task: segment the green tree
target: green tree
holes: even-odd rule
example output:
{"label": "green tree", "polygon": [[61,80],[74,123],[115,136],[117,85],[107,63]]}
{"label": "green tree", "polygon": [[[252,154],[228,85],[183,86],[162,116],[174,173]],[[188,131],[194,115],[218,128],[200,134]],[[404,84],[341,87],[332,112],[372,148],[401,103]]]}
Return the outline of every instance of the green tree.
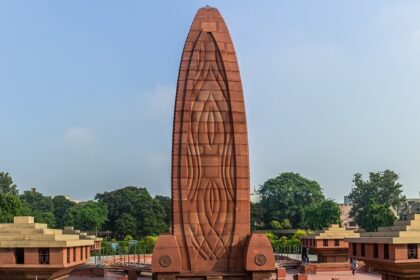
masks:
{"label": "green tree", "polygon": [[95,232],[98,230],[100,230],[107,220],[107,207],[102,203],[97,202],[93,201],[86,202],[77,204],[71,208],[68,209],[69,213],[67,216],[72,218],[73,220],[74,227],[81,230]]}
{"label": "green tree", "polygon": [[77,216],[77,212],[76,205],[72,207],[67,209],[63,217],[63,227],[70,226],[76,227],[75,226],[75,217]]}
{"label": "green tree", "polygon": [[[365,230],[374,231],[380,226],[384,226],[389,225],[390,219],[389,215],[391,210],[388,208],[392,207],[396,208],[406,200],[402,193],[402,186],[398,181],[398,175],[394,172],[390,170],[386,170],[381,172],[369,172],[369,180],[363,180],[362,175],[358,173],[354,175],[353,182],[355,186],[352,190],[349,196],[352,202],[352,208],[350,212],[350,215],[359,226]],[[387,209],[381,218],[377,213],[378,209]]]}
{"label": "green tree", "polygon": [[293,235],[290,240],[287,241],[287,245],[299,245],[300,243],[300,238],[307,235],[307,232],[304,230],[297,230]]}
{"label": "green tree", "polygon": [[270,222],[270,225],[272,229],[278,230],[282,229],[281,223],[275,220],[274,220]]}
{"label": "green tree", "polygon": [[115,234],[124,230],[117,227],[122,224],[116,221],[125,213],[130,215],[136,218],[137,237],[150,235],[159,234],[168,230],[168,225],[165,221],[167,220],[164,208],[158,200],[152,198],[146,188],[132,187],[133,186],[120,189],[110,192],[106,192],[101,194],[97,194],[95,198],[106,205],[108,210],[108,221],[105,226],[106,229],[111,231]]}
{"label": "green tree", "polygon": [[283,220],[281,223],[281,228],[283,229],[287,229],[285,230],[290,229],[292,228],[289,220],[287,219]]}
{"label": "green tree", "polygon": [[8,223],[13,222],[13,217],[16,216],[28,215],[29,211],[29,210],[22,200],[17,196],[10,193],[1,193],[0,196],[0,223]]}
{"label": "green tree", "polygon": [[260,227],[264,225],[264,210],[260,203],[255,203],[251,202],[250,205],[251,215],[251,226],[254,231],[257,227]]}
{"label": "green tree", "polygon": [[143,218],[143,224],[139,223],[145,228],[141,232],[141,236],[148,235],[158,235],[163,232],[167,232],[169,227],[170,226],[165,223],[166,217],[166,215],[163,207],[157,200],[153,199],[151,203],[151,209],[147,211],[146,215]]}
{"label": "green tree", "polygon": [[56,227],[59,228],[64,228],[65,224],[64,220],[66,212],[68,209],[76,205],[76,203],[72,201],[71,201],[66,197],[62,195],[57,195],[59,196],[56,196],[52,199],[54,212],[54,216],[56,221]]}
{"label": "green tree", "polygon": [[271,232],[265,232],[265,234],[272,244],[276,241],[275,240],[276,237],[274,233],[270,231]]}
{"label": "green tree", "polygon": [[366,216],[362,217],[362,222],[365,226],[364,225],[363,229],[369,232],[376,231],[378,227],[383,226],[392,226],[396,219],[395,215],[391,210],[389,205],[382,205],[377,203],[373,201],[374,202],[370,203],[366,212]]}
{"label": "green tree", "polygon": [[313,204],[306,208],[304,214],[304,224],[305,228],[308,228],[312,230],[319,230],[328,227],[332,224],[341,224],[341,210],[336,203],[332,200],[327,199],[327,200],[321,202],[317,204]]}
{"label": "green tree", "polygon": [[34,217],[36,222],[41,223],[46,223],[51,228],[55,227],[55,222],[56,224],[54,213],[54,208],[51,196],[45,196],[38,192],[37,192],[35,188],[24,192],[20,197],[26,204],[30,210],[30,214]]}
{"label": "green tree", "polygon": [[303,237],[307,235],[307,232],[305,230],[299,229],[300,230],[296,230],[293,235],[292,238],[297,239],[299,240],[302,236]]}
{"label": "green tree", "polygon": [[5,172],[0,172],[0,194],[7,194],[18,195],[18,192],[17,187],[13,182],[13,180],[9,173]]}
{"label": "green tree", "polygon": [[144,243],[147,248],[151,251],[152,251],[155,245],[157,240],[157,236],[146,236],[144,239]]}
{"label": "green tree", "polygon": [[161,196],[158,195],[154,198],[163,206],[165,213],[166,217],[165,221],[168,226],[170,226],[172,223],[172,201],[170,197],[165,196]]}
{"label": "green tree", "polygon": [[50,228],[56,228],[56,221],[53,212],[48,212],[32,211],[32,213],[34,216],[36,222],[43,223],[47,224]]}
{"label": "green tree", "polygon": [[137,221],[135,217],[128,213],[123,213],[116,221],[116,234],[123,236],[127,235],[134,236],[137,234]]}
{"label": "green tree", "polygon": [[319,203],[325,199],[320,186],[316,181],[306,179],[298,174],[289,172],[290,173],[283,173],[276,177],[268,180],[262,185],[259,191],[261,195],[262,199],[260,203],[264,210],[264,221],[267,226],[272,220],[282,221],[288,219],[294,229],[303,224],[304,208],[310,206],[310,205]]}

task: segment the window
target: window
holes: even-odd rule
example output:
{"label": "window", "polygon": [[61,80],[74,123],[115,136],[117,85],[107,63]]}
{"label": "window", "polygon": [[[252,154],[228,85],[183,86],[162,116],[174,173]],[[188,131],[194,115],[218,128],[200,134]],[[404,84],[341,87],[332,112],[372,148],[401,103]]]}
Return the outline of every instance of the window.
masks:
{"label": "window", "polygon": [[335,239],[334,242],[334,246],[338,247],[339,246],[341,245],[338,243],[340,243],[338,239]]}
{"label": "window", "polygon": [[88,258],[88,246],[85,246],[85,257]]}
{"label": "window", "polygon": [[407,244],[407,247],[408,259],[417,259],[417,244]]}
{"label": "window", "polygon": [[38,249],[39,259],[39,264],[49,264],[50,262],[50,253],[49,248],[40,248]]}
{"label": "window", "polygon": [[326,247],[328,246],[328,241],[329,240],[325,239],[323,241],[323,246]]}
{"label": "window", "polygon": [[378,258],[378,244],[376,244],[378,243],[374,244],[373,252],[374,256],[374,258]]}
{"label": "window", "polygon": [[80,247],[80,260],[83,260],[83,247]]}
{"label": "window", "polygon": [[15,248],[14,251],[15,256],[16,264],[24,264],[24,248]]}
{"label": "window", "polygon": [[383,244],[384,248],[384,259],[389,259],[389,244]]}
{"label": "window", "polygon": [[76,262],[76,247],[73,247],[73,262]]}
{"label": "window", "polygon": [[361,243],[361,256],[363,256],[364,258],[365,254],[365,244],[363,243]]}
{"label": "window", "polygon": [[70,248],[67,248],[67,263],[70,263],[71,262],[70,257]]}
{"label": "window", "polygon": [[352,245],[353,255],[356,256],[357,254],[357,244],[356,243],[352,243]]}

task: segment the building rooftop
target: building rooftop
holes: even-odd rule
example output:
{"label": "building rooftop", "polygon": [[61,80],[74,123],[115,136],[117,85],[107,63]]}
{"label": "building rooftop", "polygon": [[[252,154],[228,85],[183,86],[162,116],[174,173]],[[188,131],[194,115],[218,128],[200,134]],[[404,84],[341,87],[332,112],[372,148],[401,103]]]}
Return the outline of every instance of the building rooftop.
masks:
{"label": "building rooftop", "polygon": [[13,223],[8,223],[0,224],[0,248],[45,248],[60,248],[82,246],[89,246],[94,244],[94,240],[80,238],[79,234],[63,234],[62,230],[48,228],[47,224],[35,223],[34,221],[34,217],[28,216],[16,216]]}
{"label": "building rooftop", "polygon": [[308,235],[301,238],[306,239],[343,239],[349,237],[355,237],[355,238],[359,237],[359,233],[357,233],[352,230],[348,230],[342,227],[341,228],[338,224],[334,224],[327,228]]}
{"label": "building rooftop", "polygon": [[410,215],[408,220],[400,221],[396,221],[393,226],[385,227],[379,227],[377,232],[369,232],[361,233],[359,238],[349,238],[345,241],[356,243],[378,243],[397,244],[401,244],[418,243],[420,239],[420,214],[414,214]]}

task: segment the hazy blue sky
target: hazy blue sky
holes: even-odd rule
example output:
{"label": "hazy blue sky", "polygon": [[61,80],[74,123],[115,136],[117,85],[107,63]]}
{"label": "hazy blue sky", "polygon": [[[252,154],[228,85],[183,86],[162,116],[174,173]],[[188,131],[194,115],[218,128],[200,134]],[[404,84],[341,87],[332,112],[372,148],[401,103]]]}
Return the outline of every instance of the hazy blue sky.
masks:
{"label": "hazy blue sky", "polygon": [[11,173],[21,191],[33,187],[48,195],[65,194],[77,199],[90,199],[97,193],[128,185],[147,186],[153,194],[170,194],[170,167],[172,118],[178,67],[183,44],[197,8],[208,4],[219,8],[227,23],[234,41],[242,75],[248,117],[252,188],[281,172],[294,171],[319,182],[327,195],[340,201],[351,190],[353,174],[389,168],[397,172],[408,196],[418,196],[420,183],[420,1],[232,1],[34,1],[0,0],[0,169]]}

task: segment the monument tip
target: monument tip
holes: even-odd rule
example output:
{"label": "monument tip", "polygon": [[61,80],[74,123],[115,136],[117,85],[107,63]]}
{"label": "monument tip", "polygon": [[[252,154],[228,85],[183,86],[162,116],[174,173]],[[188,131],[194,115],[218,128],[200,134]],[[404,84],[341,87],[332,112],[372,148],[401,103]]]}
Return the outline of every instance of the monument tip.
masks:
{"label": "monument tip", "polygon": [[207,4],[207,5],[199,9],[199,10],[206,9],[210,9],[217,10],[217,8],[211,6]]}

